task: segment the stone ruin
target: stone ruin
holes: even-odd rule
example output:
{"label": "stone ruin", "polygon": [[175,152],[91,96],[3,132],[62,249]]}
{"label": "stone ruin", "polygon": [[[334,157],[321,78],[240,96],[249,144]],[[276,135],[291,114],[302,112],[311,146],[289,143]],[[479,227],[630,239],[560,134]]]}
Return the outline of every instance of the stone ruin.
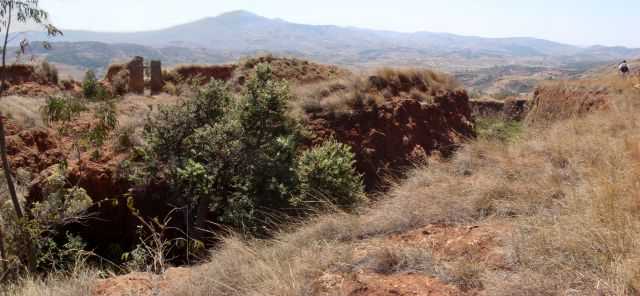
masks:
{"label": "stone ruin", "polygon": [[150,63],[150,90],[152,95],[160,93],[162,91],[163,83],[162,70],[161,65],[161,61],[157,60],[152,60]]}
{"label": "stone ruin", "polygon": [[129,82],[128,87],[130,92],[138,94],[144,94],[145,86],[145,72],[147,69],[150,79],[149,85],[152,95],[160,93],[164,84],[162,73],[161,61],[155,60],[150,61],[149,65],[145,66],[143,57],[136,56],[129,62],[123,65],[111,65],[105,78],[108,82],[112,82],[114,77],[118,72],[126,69],[129,75]]}
{"label": "stone ruin", "polygon": [[136,56],[127,64],[127,68],[129,72],[129,91],[138,94],[144,94],[144,89],[145,85],[144,80],[144,60],[142,57]]}

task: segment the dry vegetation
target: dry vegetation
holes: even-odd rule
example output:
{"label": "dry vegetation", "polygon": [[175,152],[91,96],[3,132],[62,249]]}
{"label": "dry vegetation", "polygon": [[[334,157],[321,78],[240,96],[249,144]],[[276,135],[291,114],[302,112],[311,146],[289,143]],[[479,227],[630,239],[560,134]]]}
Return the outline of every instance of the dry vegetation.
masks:
{"label": "dry vegetation", "polygon": [[31,97],[17,96],[9,96],[0,99],[0,108],[5,116],[15,121],[18,125],[26,128],[39,126],[38,127],[43,126],[40,109],[40,107],[44,105],[44,99]]}
{"label": "dry vegetation", "polygon": [[298,112],[318,113],[327,112],[339,115],[348,113],[360,106],[366,106],[381,105],[393,98],[405,99],[410,98],[427,103],[432,102],[434,97],[442,94],[448,91],[460,88],[459,84],[451,77],[445,74],[428,70],[383,68],[369,74],[351,75],[338,79],[320,82],[315,84],[297,87],[294,91],[300,99],[294,109]]}
{"label": "dry vegetation", "polygon": [[638,86],[640,82],[640,78],[637,76],[624,79],[617,74],[612,74],[605,72],[606,74],[593,75],[588,79],[546,82],[539,86],[534,95],[534,104],[531,111],[530,121],[536,121],[537,123],[550,122],[561,119],[566,119],[593,111],[593,110],[610,108],[611,102],[631,100],[637,96]]}
{"label": "dry vegetation", "polygon": [[[522,135],[511,141],[484,138],[468,144],[450,160],[431,159],[426,167],[419,167],[375,204],[357,214],[336,214],[324,215],[282,231],[271,240],[250,240],[230,235],[212,255],[211,263],[195,267],[191,277],[174,290],[160,291],[168,295],[310,295],[319,293],[319,279],[328,274],[348,274],[364,270],[383,276],[409,273],[427,278],[436,278],[463,291],[481,291],[487,295],[637,295],[640,290],[640,137],[637,132],[639,127],[640,91],[633,88],[634,81],[616,81],[590,83],[615,85],[624,91],[624,95],[611,97],[607,108],[586,114],[567,114],[557,121],[540,124],[531,121]],[[510,225],[502,233],[506,251],[504,268],[495,268],[484,262],[471,262],[466,258],[435,258],[429,249],[404,246],[389,248],[377,247],[378,243],[393,234],[404,233],[431,224],[444,225],[448,227],[505,224]],[[424,81],[421,93],[429,93],[450,82],[428,73],[416,72],[409,76],[385,70],[382,74],[387,87],[375,87],[375,81],[354,80],[342,99],[353,98],[352,92],[384,97],[383,91],[409,94],[413,89],[402,88],[404,79],[420,79]],[[69,279],[42,281],[25,280],[21,285],[12,287],[7,295],[87,295],[96,274],[81,272]],[[339,95],[332,92],[321,101],[321,108],[334,108],[326,99]],[[374,249],[362,255],[362,248]]]}

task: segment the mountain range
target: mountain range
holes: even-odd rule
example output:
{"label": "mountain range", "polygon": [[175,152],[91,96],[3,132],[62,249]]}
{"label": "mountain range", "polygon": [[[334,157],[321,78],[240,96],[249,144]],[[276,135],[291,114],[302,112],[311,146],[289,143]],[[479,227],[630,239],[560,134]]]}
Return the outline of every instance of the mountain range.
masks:
{"label": "mountain range", "polygon": [[[70,30],[64,30],[64,36],[54,40],[54,49],[48,52],[34,47],[34,54],[45,55],[52,61],[89,68],[104,67],[113,60],[135,55],[163,59],[167,64],[186,63],[217,63],[233,61],[244,56],[266,53],[307,58],[322,62],[360,67],[388,65],[403,66],[427,66],[449,71],[456,71],[514,64],[536,66],[564,66],[585,63],[605,62],[640,57],[640,49],[598,46],[582,47],[534,38],[487,38],[440,33],[424,32],[406,33],[324,25],[310,25],[293,23],[278,19],[271,19],[245,11],[234,11],[228,13],[165,29],[145,32],[117,33]],[[21,33],[30,41],[47,40],[42,32]]]}

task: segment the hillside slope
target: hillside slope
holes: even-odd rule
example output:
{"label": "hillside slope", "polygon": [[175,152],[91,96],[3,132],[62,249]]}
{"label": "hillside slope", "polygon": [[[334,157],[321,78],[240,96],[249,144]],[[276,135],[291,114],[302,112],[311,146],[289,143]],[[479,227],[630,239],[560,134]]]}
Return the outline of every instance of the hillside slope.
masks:
{"label": "hillside slope", "polygon": [[[338,213],[319,215],[315,218],[283,230],[271,240],[254,240],[230,235],[212,255],[210,262],[188,269],[170,269],[163,275],[137,273],[100,281],[93,272],[80,271],[66,279],[29,281],[11,291],[10,295],[363,295],[637,295],[640,290],[640,218],[639,197],[640,138],[637,133],[640,90],[634,87],[640,77],[624,80],[616,78],[574,82],[596,89],[607,89],[602,94],[609,107],[565,113],[539,121],[530,120],[524,133],[481,138],[468,144],[450,159],[430,158],[377,202],[355,214]],[[580,92],[573,96],[567,91],[560,101],[560,107],[581,104],[583,96]],[[532,114],[533,118],[555,110],[542,108]],[[552,100],[554,96],[539,95],[538,104]]]}

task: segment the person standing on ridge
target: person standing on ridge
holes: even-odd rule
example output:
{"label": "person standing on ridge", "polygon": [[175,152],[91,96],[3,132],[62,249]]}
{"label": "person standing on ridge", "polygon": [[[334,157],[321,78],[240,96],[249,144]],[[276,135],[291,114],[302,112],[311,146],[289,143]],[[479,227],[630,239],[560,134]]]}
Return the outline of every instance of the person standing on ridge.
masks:
{"label": "person standing on ridge", "polygon": [[626,76],[630,71],[629,67],[626,60],[623,61],[623,62],[619,64],[618,69],[622,75],[622,76]]}

